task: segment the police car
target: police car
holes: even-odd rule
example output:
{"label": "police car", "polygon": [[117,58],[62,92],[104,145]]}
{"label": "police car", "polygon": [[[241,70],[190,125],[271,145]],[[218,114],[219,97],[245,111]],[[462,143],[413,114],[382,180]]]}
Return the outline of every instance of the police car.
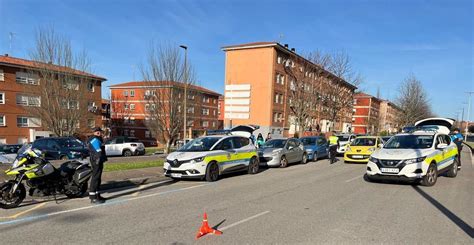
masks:
{"label": "police car", "polygon": [[175,179],[193,178],[198,179],[202,179],[208,181],[217,181],[220,175],[232,172],[242,171],[246,171],[250,174],[256,174],[259,170],[259,164],[257,150],[250,138],[245,134],[234,132],[234,134],[226,135],[216,135],[201,137],[193,140],[186,144],[175,152],[168,155],[164,164],[164,172],[165,176]]}
{"label": "police car", "polygon": [[367,166],[367,180],[387,179],[421,180],[421,184],[427,186],[432,186],[436,183],[438,175],[446,172],[448,177],[456,177],[459,165],[457,156],[458,152],[456,145],[452,141],[448,134],[454,122],[454,119],[442,118],[429,118],[417,122],[414,127],[394,136],[384,145],[382,149],[375,151],[369,159]]}

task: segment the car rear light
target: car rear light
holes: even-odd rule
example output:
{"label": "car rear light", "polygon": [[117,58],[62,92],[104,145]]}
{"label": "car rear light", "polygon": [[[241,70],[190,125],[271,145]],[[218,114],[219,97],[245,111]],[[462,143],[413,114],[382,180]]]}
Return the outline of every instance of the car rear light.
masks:
{"label": "car rear light", "polygon": [[136,144],[131,144],[131,146],[136,147],[138,145]]}

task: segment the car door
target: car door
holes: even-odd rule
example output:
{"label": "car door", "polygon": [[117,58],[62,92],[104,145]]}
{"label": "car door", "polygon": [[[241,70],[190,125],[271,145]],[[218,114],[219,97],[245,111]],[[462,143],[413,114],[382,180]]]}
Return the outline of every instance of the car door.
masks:
{"label": "car door", "polygon": [[443,164],[445,157],[444,149],[442,149],[438,148],[438,145],[441,144],[445,144],[444,139],[442,136],[443,135],[437,135],[436,138],[434,147],[435,149],[435,154],[434,158],[437,164],[438,168],[438,169],[443,168],[439,165]]}
{"label": "car door", "polygon": [[105,146],[106,155],[109,156],[113,156],[115,154],[114,151],[114,145],[116,141],[115,137],[114,139],[109,139],[111,140],[106,141]]}
{"label": "car door", "polygon": [[455,148],[457,148],[457,146],[453,144],[451,144],[451,138],[447,135],[442,135],[443,138],[445,143],[447,144],[447,147],[443,150],[444,154],[443,155],[445,164],[443,164],[442,168],[444,168],[450,166],[454,161],[456,154]]}
{"label": "car door", "polygon": [[325,139],[321,137],[320,138],[319,137],[317,141],[318,151],[318,157],[325,156],[327,156],[327,143],[326,139]]}
{"label": "car door", "polygon": [[233,171],[238,164],[237,161],[237,151],[235,150],[233,137],[230,137],[225,139],[221,142],[217,148],[221,150],[225,156],[225,160],[220,162],[219,161],[219,166],[220,170],[222,173],[229,172]]}
{"label": "car door", "polygon": [[297,161],[298,153],[296,148],[296,144],[294,140],[292,139],[291,139],[287,141],[287,147],[286,145],[287,152],[286,156],[289,163],[293,163]]}
{"label": "car door", "polygon": [[299,139],[295,139],[294,141],[296,148],[295,146],[296,151],[295,152],[295,161],[301,161],[303,160],[303,156],[305,153],[304,147],[302,143]]}
{"label": "car door", "polygon": [[235,156],[235,164],[234,166],[235,170],[241,170],[246,169],[250,161],[250,159],[248,156],[248,154],[251,150],[250,146],[249,148],[250,141],[248,138],[240,137],[233,137],[232,139],[235,151],[236,151]]}

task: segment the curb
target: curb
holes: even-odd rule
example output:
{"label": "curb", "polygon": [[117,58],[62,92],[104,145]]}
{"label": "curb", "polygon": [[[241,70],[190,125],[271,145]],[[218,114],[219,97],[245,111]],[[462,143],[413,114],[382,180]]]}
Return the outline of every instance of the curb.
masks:
{"label": "curb", "polygon": [[474,154],[474,148],[473,148],[469,145],[467,143],[463,142],[464,145],[468,147],[471,151],[471,154]]}

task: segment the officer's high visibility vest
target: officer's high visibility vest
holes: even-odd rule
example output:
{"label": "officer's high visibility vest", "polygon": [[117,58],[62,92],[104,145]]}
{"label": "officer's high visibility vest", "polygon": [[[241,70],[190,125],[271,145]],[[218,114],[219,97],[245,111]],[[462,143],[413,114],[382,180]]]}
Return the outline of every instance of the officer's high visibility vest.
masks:
{"label": "officer's high visibility vest", "polygon": [[330,135],[329,140],[330,145],[337,145],[338,143],[338,137],[336,136],[331,136]]}

